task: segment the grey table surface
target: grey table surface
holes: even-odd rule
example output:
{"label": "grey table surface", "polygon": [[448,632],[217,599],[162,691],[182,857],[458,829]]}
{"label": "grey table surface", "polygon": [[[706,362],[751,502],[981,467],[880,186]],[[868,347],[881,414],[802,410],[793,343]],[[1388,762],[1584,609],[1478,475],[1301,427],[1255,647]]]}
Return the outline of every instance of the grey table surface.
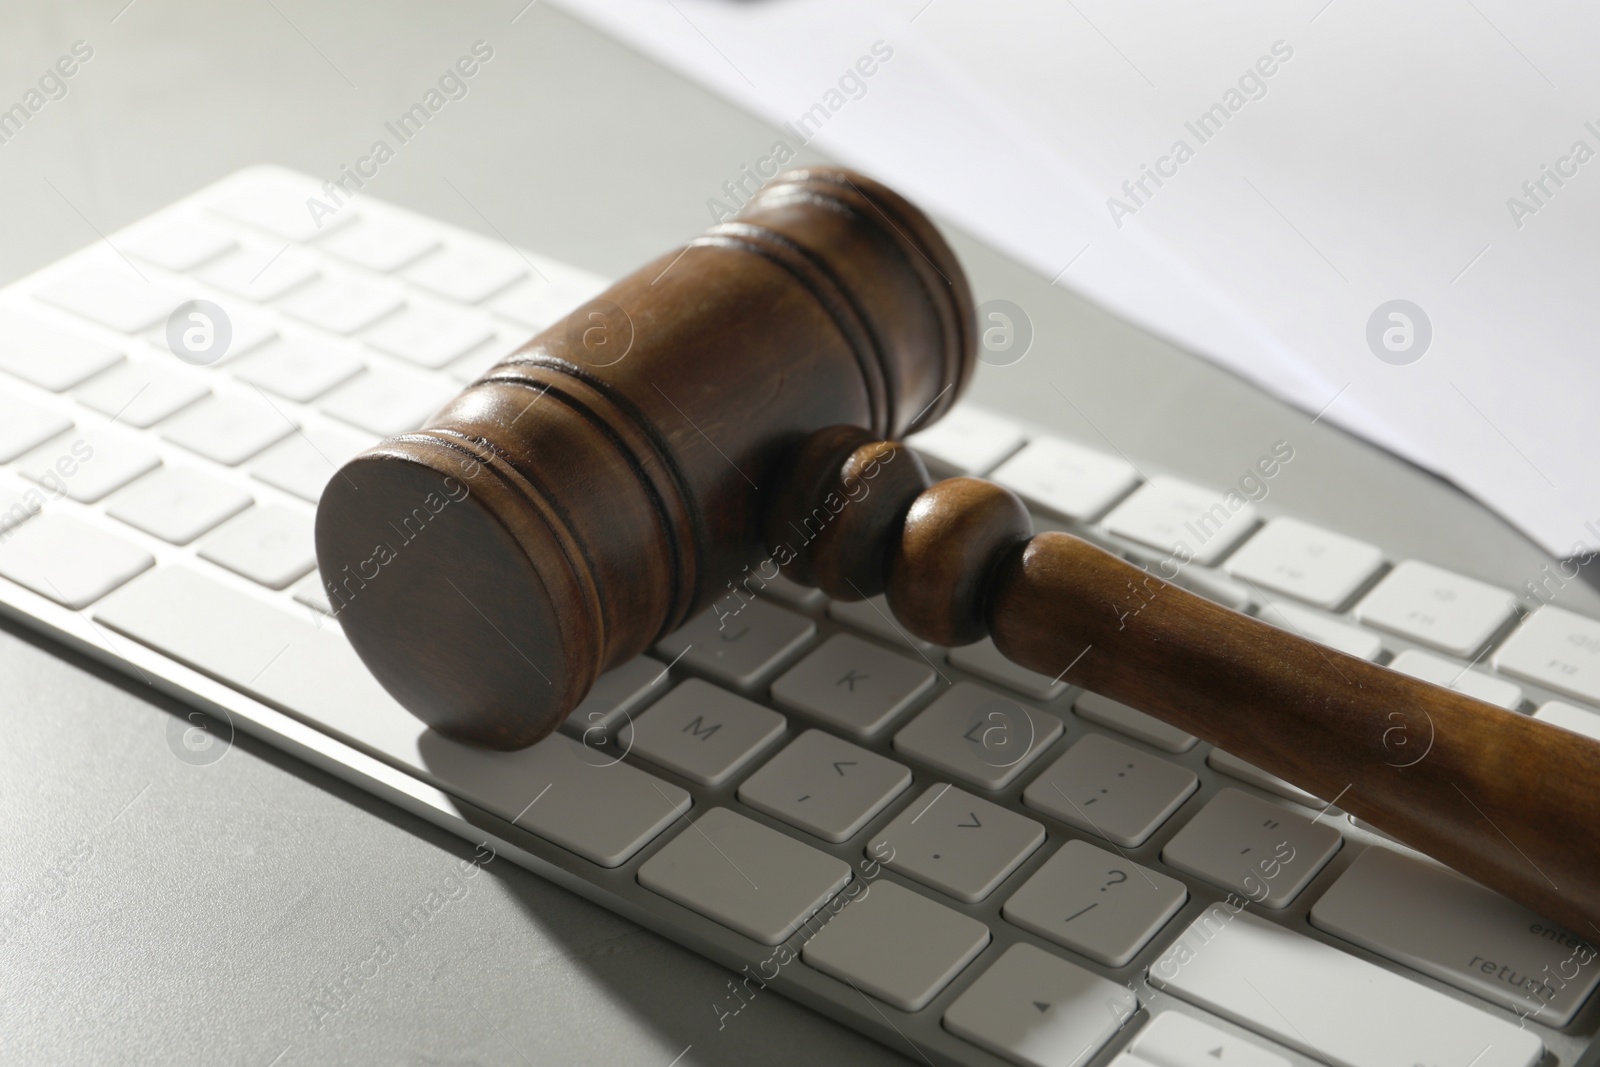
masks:
{"label": "grey table surface", "polygon": [[[160,1063],[616,1064],[905,1063],[902,1057],[776,995],[762,996],[720,1030],[712,1005],[726,993],[727,971],[501,860],[450,882],[472,846],[247,737],[210,767],[181,763],[167,745],[168,726],[183,708],[8,621],[0,622],[0,1060],[29,1064]],[[544,3],[479,3],[145,0],[9,0],[0,19],[0,96],[8,106],[78,39],[95,49],[61,100],[52,101],[0,150],[0,283],[8,282],[247,164],[270,161],[325,176],[355,158],[475,40],[495,48],[469,93],[383,169],[372,194],[606,273],[619,274],[706,226],[706,199],[773,142],[770,128]],[[1273,486],[1272,505],[1378,542],[1395,558],[1414,555],[1516,588],[1548,561],[1513,530],[1439,481],[1271,399],[1206,363],[1122,323],[958,233],[953,235],[981,298],[1004,297],[1026,308],[1036,327],[1034,350],[1020,364],[982,368],[972,395],[1067,435],[1212,483],[1232,482],[1279,438],[1298,453]],[[372,943],[433,891],[453,897],[330,1017],[316,1009],[320,993],[370,956]],[[1595,614],[1600,595],[1575,583],[1560,603]]]}

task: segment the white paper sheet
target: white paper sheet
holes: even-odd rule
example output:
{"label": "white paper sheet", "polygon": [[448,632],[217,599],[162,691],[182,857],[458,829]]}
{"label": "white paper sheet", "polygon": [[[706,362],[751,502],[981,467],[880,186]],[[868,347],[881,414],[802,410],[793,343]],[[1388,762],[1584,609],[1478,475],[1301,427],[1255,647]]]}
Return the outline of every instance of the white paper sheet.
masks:
{"label": "white paper sheet", "polygon": [[[1269,390],[1455,481],[1558,556],[1600,546],[1600,465],[1593,461],[1600,396],[1600,359],[1594,358],[1600,227],[1600,10],[1574,2],[1533,6],[1502,0],[1463,0],[1156,3],[1134,0],[560,0],[576,13],[786,128],[791,148],[805,141],[880,178],[1054,279],[1248,377]],[[1393,353],[1381,339],[1404,345],[1407,320],[1381,317],[1376,355],[1367,335],[1375,311],[1397,299],[1422,308],[1432,341],[1417,359],[1420,319],[1407,309],[1413,347]]]}

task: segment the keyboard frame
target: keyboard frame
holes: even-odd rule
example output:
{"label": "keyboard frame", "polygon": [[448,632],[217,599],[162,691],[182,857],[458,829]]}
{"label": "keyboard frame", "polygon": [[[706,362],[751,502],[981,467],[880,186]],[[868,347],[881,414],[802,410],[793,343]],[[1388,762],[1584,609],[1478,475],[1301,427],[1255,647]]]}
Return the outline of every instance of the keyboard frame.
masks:
{"label": "keyboard frame", "polygon": [[[1182,755],[1166,752],[1079,718],[1070,710],[1077,686],[1046,702],[1030,700],[938,659],[938,669],[952,682],[971,681],[1062,718],[1066,731],[1006,788],[983,796],[1045,824],[1048,840],[982,902],[966,905],[885,869],[879,875],[988,924],[994,939],[972,963],[919,1013],[903,1013],[795,960],[767,985],[908,1057],[950,1067],[1006,1067],[1004,1061],[942,1029],[942,1012],[1010,945],[1025,941],[1121,984],[1135,985],[1142,1009],[1085,1067],[1107,1064],[1136,1036],[1151,1010],[1183,1012],[1273,1051],[1300,1067],[1319,1063],[1147,985],[1143,971],[1191,920],[1227,895],[1162,864],[1159,851],[1220,788],[1235,788],[1312,817],[1319,813],[1210,769],[1204,741]],[[90,620],[91,607],[75,612],[0,577],[0,609],[7,617],[341,779],[473,844],[486,844],[511,861],[738,973],[774,951],[638,885],[636,869],[684,829],[670,826],[618,868],[604,869],[440,788],[438,783],[397,767],[355,743],[246,694]],[[1022,792],[1070,743],[1097,732],[1191,769],[1200,786],[1145,843],[1123,854],[1188,885],[1189,900],[1127,965],[1110,969],[1014,926],[1000,916],[1002,904],[1068,839],[1107,843],[1020,804]],[[892,736],[945,690],[935,684],[872,740],[845,739],[912,767],[913,783],[846,842],[835,844],[811,837],[736,800],[738,785],[803,729],[824,726],[780,707],[789,724],[783,739],[718,788],[704,787],[644,761],[639,766],[691,793],[691,820],[711,806],[725,806],[848,863],[859,872],[865,844],[931,785],[951,779],[892,749]],[[1515,1021],[1511,1012],[1325,933],[1306,921],[1312,905],[1365,847],[1397,847],[1338,815],[1344,845],[1286,910],[1255,912],[1486,1012]],[[1583,1050],[1600,1051],[1600,995],[1594,995],[1562,1030],[1529,1022],[1548,1048],[1545,1063],[1593,1062]],[[111,236],[112,244],[265,173],[316,183],[278,168],[246,168]],[[766,683],[835,633],[848,633],[914,659],[917,653],[830,619],[822,604],[804,612],[817,623],[817,635],[767,677],[754,698],[763,701]],[[191,547],[156,552],[158,567],[177,557],[281,608],[291,603],[287,590],[273,594],[194,556]],[[1099,530],[1035,515],[1039,527],[1077,532],[1143,563],[1163,556]],[[98,243],[7,286],[6,294],[33,289],[100,253]],[[382,210],[463,242],[487,239],[434,219],[385,204]],[[1378,632],[1388,655],[1421,646],[1390,634]],[[249,480],[258,502],[299,499]],[[70,391],[56,396],[79,420],[92,425],[104,422],[70,401]],[[1564,697],[1518,681],[1533,704]],[[48,505],[68,513],[99,508],[61,499]],[[155,440],[153,431],[130,431],[163,453],[177,448]],[[671,685],[696,674],[680,664],[670,670]],[[130,529],[125,533],[147,547],[160,543]],[[1030,438],[1046,432],[1017,419]],[[1270,505],[1259,506],[1265,520],[1280,513]],[[1141,463],[1151,473],[1168,473],[1165,467]],[[797,953],[804,931],[787,942]],[[1348,613],[1334,618],[1359,626]]]}

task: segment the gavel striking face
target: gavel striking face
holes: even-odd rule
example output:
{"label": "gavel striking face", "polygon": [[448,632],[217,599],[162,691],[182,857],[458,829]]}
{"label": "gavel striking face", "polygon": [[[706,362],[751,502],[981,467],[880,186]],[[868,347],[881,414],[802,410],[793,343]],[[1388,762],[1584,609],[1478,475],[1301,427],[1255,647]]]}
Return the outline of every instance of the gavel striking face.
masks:
{"label": "gavel striking face", "polygon": [[1338,805],[1421,851],[1581,933],[1600,916],[1600,744],[1326,648],[1205,600],[1083,540],[1055,531],[1033,536],[1027,510],[1011,492],[975,478],[931,482],[916,455],[890,442],[948,412],[973,372],[976,338],[972,297],[957,259],[927,217],[883,185],[839,169],[811,169],[778,176],[729,221],[629,276],[532,340],[461,393],[420,430],[385,441],[349,461],[328,484],[318,510],[315,541],[324,584],[343,630],[376,678],[404,706],[441,734],[496,748],[520,748],[544,738],[581,701],[601,672],[638,655],[766,565],[845,601],[883,593],[900,624],[921,638],[952,647],[989,636],[1011,661],[1139,708]]}

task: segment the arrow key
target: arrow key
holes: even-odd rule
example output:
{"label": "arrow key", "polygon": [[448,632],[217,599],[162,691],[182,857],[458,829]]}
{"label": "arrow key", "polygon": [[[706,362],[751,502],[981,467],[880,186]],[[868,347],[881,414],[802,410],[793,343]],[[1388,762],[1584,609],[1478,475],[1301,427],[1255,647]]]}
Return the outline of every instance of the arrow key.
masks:
{"label": "arrow key", "polygon": [[845,842],[911,784],[911,774],[907,767],[817,729],[802,734],[743,783],[737,793],[741,802],[830,842]]}

